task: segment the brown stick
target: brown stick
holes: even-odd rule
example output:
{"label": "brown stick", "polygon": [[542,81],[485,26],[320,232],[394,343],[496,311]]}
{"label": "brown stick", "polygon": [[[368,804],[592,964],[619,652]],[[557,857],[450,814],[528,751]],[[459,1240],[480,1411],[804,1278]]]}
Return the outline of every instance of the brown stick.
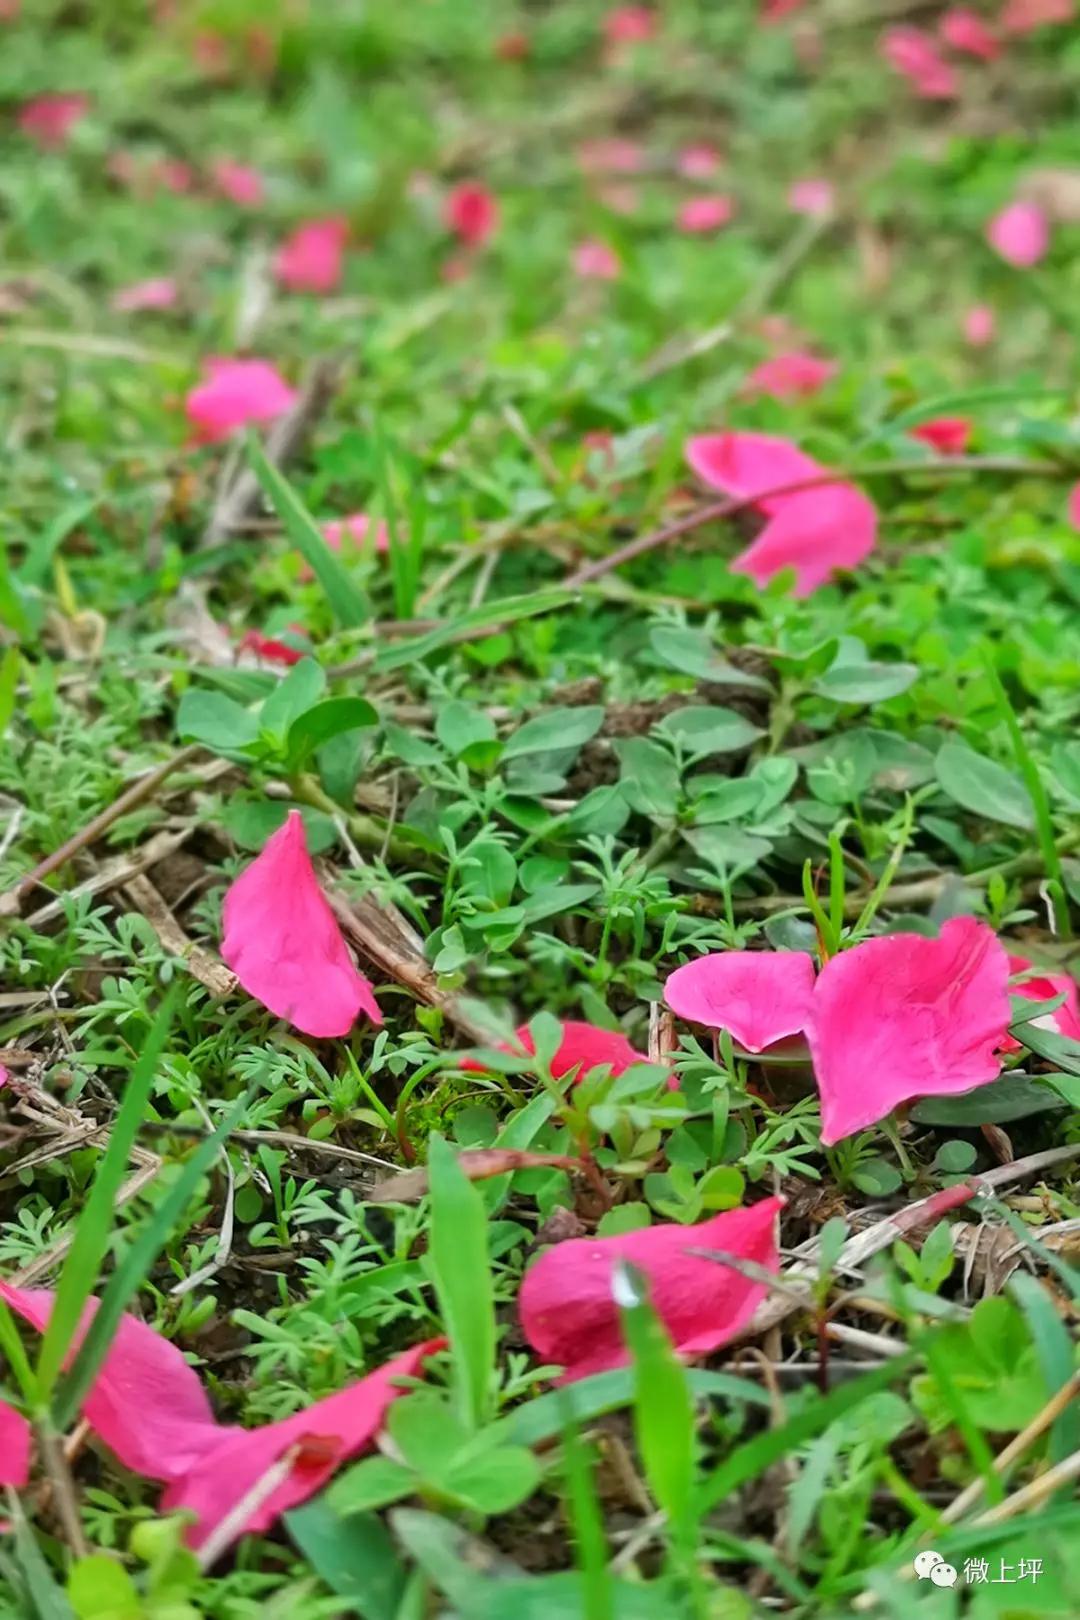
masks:
{"label": "brown stick", "polygon": [[63,899],[86,894],[97,894],[122,886],[139,874],[153,867],[183,845],[194,830],[192,826],[182,826],[176,830],[164,829],[154,834],[146,843],[131,851],[120,854],[103,863],[101,867],[85,880],[66,891],[63,897],[53,900],[27,917],[28,925],[39,928],[64,914]]}
{"label": "brown stick", "polygon": [[123,885],[123,891],[147,919],[164,948],[183,961],[189,973],[216,998],[222,998],[232,993],[236,985],[236,978],[214,954],[193,942],[182,928],[160,893],[145,875],[139,874]]}

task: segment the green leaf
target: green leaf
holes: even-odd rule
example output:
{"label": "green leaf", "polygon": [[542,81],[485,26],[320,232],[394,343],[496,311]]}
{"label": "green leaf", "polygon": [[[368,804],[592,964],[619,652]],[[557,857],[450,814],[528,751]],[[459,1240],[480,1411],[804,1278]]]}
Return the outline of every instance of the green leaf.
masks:
{"label": "green leaf", "polygon": [[976,752],[960,741],[952,740],[943,745],[936,757],[935,768],[938,783],[945,793],[964,809],[983,818],[1030,831],[1035,822],[1034,808],[1027,790],[1015,775],[997,763]]}
{"label": "green leaf", "polygon": [[881,1157],[873,1157],[860,1162],[851,1175],[852,1184],[870,1197],[885,1197],[895,1192],[901,1186],[902,1178],[897,1168]]}
{"label": "green leaf", "polygon": [[966,1094],[923,1098],[911,1108],[910,1117],[917,1124],[950,1127],[978,1127],[984,1124],[1000,1124],[1063,1106],[1044,1084],[1024,1074],[1011,1073]]}
{"label": "green leaf", "polygon": [[532,1452],[524,1447],[503,1447],[494,1449],[485,1449],[480,1455],[462,1459],[455,1463],[442,1478],[441,1483],[467,1508],[485,1515],[505,1513],[518,1506],[534,1493],[540,1481],[540,1467]]}
{"label": "green leaf", "polygon": [[496,738],[496,726],[485,711],[474,705],[455,699],[444,703],[439,709],[435,722],[435,734],[442,746],[454,757],[460,756],[477,744],[492,743]]}
{"label": "green leaf", "polygon": [[[1025,1314],[1040,1367],[1045,1381],[1047,1398],[1053,1398],[1073,1377],[1076,1361],[1073,1340],[1051,1295],[1039,1279],[1022,1270],[1009,1279],[1008,1290]],[[1058,1416],[1051,1431],[1050,1460],[1056,1464],[1080,1448],[1080,1405],[1074,1400]]]}
{"label": "green leaf", "polygon": [[313,753],[336,737],[378,724],[378,716],[371,704],[359,697],[339,697],[328,699],[310,708],[293,721],[288,730],[286,750],[291,770],[301,766]]}
{"label": "green leaf", "polygon": [[585,905],[599,892],[599,885],[594,883],[560,883],[539,889],[522,900],[520,907],[525,923],[529,925]]}
{"label": "green leaf", "polygon": [[326,686],[326,674],[314,658],[305,657],[292,667],[263,703],[259,715],[259,727],[261,732],[283,742],[293,722],[319,701]]}
{"label": "green leaf", "polygon": [[69,1599],[79,1620],[140,1620],[144,1612],[138,1591],[130,1575],[114,1558],[100,1553],[77,1560],[71,1569],[67,1589]]}
{"label": "green leaf", "polygon": [[577,749],[596,735],[604,722],[605,710],[600,706],[553,708],[524,723],[505,740],[502,759],[509,760],[536,753]]}
{"label": "green leaf", "polygon": [[269,461],[255,434],[248,434],[246,445],[249,462],[269,503],[282,523],[289,538],[312,569],[339,623],[347,629],[363,625],[368,616],[366,598],[338,556],[326,543],[318,527],[282,473]]}
{"label": "green leaf", "polygon": [[620,762],[620,790],[631,809],[651,820],[662,823],[673,822],[678,808],[680,796],[680,779],[678,770],[670,754],[656,743],[643,738],[629,738],[616,742],[615,750]]}
{"label": "green leaf", "polygon": [[[413,1469],[384,1456],[370,1456],[351,1467],[330,1486],[326,1496],[327,1504],[338,1514],[368,1513],[385,1507],[415,1491],[417,1480]],[[394,1402],[394,1409],[405,1404],[404,1399]]]}
{"label": "green leaf", "polygon": [[721,706],[688,706],[671,712],[654,729],[678,743],[687,754],[695,760],[745,749],[764,733],[761,728],[753,724],[735,711]]}
{"label": "green leaf", "polygon": [[187,688],[181,699],[177,716],[177,731],[183,741],[202,743],[215,752],[228,755],[246,752],[256,741],[259,734],[259,720],[254,714],[223,694],[198,688]]}
{"label": "green leaf", "polygon": [[17,646],[11,645],[4,652],[0,664],[0,737],[5,733],[14,713],[20,669],[20,654]]}
{"label": "green leaf", "polygon": [[450,1342],[455,1397],[462,1422],[470,1429],[477,1429],[490,1416],[496,1338],[493,1282],[488,1254],[486,1205],[479,1191],[466,1177],[449,1142],[434,1133],[429,1146],[429,1182],[432,1214],[429,1259],[441,1314]]}
{"label": "green leaf", "polygon": [[770,683],[762,677],[747,673],[722,659],[717,653],[710,638],[705,632],[681,626],[657,625],[649,631],[650,646],[657,657],[670,668],[713,684],[743,687],[767,692],[771,691]]}
{"label": "green leaf", "polygon": [[375,658],[374,667],[378,672],[388,672],[421,660],[454,641],[469,639],[473,632],[484,632],[494,625],[510,623],[547,613],[567,605],[574,599],[573,593],[558,588],[495,601],[460,615],[430,631],[411,638],[404,638],[395,645],[380,649]]}
{"label": "green leaf", "polygon": [[296,1545],[331,1592],[347,1601],[347,1612],[364,1620],[400,1620],[407,1575],[388,1532],[374,1514],[355,1515],[343,1521],[328,1505],[328,1496],[314,1499],[284,1515],[284,1524]]}
{"label": "green leaf", "polygon": [[837,662],[813,684],[812,690],[818,695],[840,703],[863,705],[883,702],[908,690],[919,676],[918,665],[900,662],[889,663],[869,661],[862,662]]}

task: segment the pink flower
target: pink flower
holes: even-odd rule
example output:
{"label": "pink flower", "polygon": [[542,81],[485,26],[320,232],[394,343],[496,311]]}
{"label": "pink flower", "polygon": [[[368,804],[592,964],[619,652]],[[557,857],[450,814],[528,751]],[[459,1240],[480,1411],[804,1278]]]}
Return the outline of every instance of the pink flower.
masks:
{"label": "pink flower", "polygon": [[31,1432],[27,1420],[7,1404],[0,1400],[0,1485],[21,1489],[28,1482]]}
{"label": "pink flower", "polygon": [[728,432],[690,439],[686,446],[687,461],[703,481],[737,499],[752,501],[769,521],[752,544],[732,561],[732,571],[748,574],[761,588],[787,567],[796,570],[795,596],[807,596],[828,581],[837,570],[851,570],[867,557],[876,544],[877,516],[873,503],[851,483],[840,480],[784,493],[785,486],[826,474],[827,470],[786,439],[760,433]]}
{"label": "pink flower", "polygon": [[621,267],[618,257],[610,246],[600,240],[590,239],[577,244],[572,257],[573,268],[576,274],[583,279],[612,280],[619,278]]}
{"label": "pink flower", "polygon": [[728,224],[734,215],[735,209],[733,200],[730,196],[719,194],[688,199],[679,209],[677,223],[679,230],[687,234],[699,234],[710,233]]}
{"label": "pink flower", "polygon": [[[1080,1041],[1080,994],[1076,981],[1067,973],[1044,972],[1035,968],[1029,959],[1020,956],[1008,955],[1010,976],[1027,975],[1011,987],[1012,994],[1030,1001],[1049,1001],[1064,993],[1066,1000],[1050,1013],[1033,1020],[1035,1027],[1049,1030],[1072,1040]],[[1001,1042],[1000,1051],[1011,1053],[1022,1049],[1022,1042],[1010,1034]]]}
{"label": "pink flower", "polygon": [[924,99],[950,99],[957,93],[957,79],[954,69],[942,58],[932,37],[920,29],[906,26],[887,28],[881,40],[881,53],[894,69],[908,79],[917,94]]}
{"label": "pink flower", "polygon": [[[267,635],[256,629],[249,629],[244,634],[239,643],[240,650],[250,652],[263,661],[289,666],[294,665],[310,654],[307,649],[297,647],[279,638]],[[305,634],[302,626],[294,625],[289,627],[301,635]]]}
{"label": "pink flower", "polygon": [[822,1106],[822,1141],[828,1146],[879,1121],[900,1104],[917,1097],[960,1094],[996,1078],[1002,1068],[999,1054],[1011,1017],[1007,985],[1009,969],[1008,956],[989,928],[968,916],[947,921],[936,939],[904,933],[870,939],[830,959],[819,975],[807,1030]]}
{"label": "pink flower", "polygon": [[949,10],[940,20],[938,29],[941,39],[956,51],[973,56],[984,61],[993,61],[1001,52],[1001,44],[979,15],[968,9],[962,7]]}
{"label": "pink flower", "polygon": [[0,1089],[4,1088],[9,1083],[10,1075],[5,1066],[0,1065]]}
{"label": "pink flower", "polygon": [[700,180],[710,178],[720,166],[721,160],[719,152],[713,147],[707,144],[696,144],[685,147],[678,155],[677,162],[678,173],[688,179]]}
{"label": "pink flower", "polygon": [[497,200],[490,190],[477,182],[462,182],[450,191],[444,204],[444,220],[447,227],[466,247],[481,248],[491,239],[499,224],[499,208]]}
{"label": "pink flower", "polygon": [[186,413],[195,430],[196,441],[203,444],[218,442],[236,430],[249,424],[269,422],[291,410],[299,397],[270,363],[260,359],[215,358],[206,361],[206,378],[188,393],[185,405]]}
{"label": "pink flower", "polygon": [[577,150],[578,161],[584,172],[590,174],[616,173],[623,174],[637,174],[645,168],[646,156],[640,144],[624,138],[612,137],[585,142]]}
{"label": "pink flower", "polygon": [[[562,1025],[562,1040],[552,1060],[551,1072],[554,1079],[561,1079],[576,1068],[578,1081],[591,1069],[603,1065],[610,1065],[612,1076],[618,1076],[634,1064],[650,1062],[648,1056],[634,1049],[628,1039],[620,1033],[602,1029],[585,1021],[565,1020]],[[516,1055],[521,1046],[528,1054],[534,1054],[535,1048],[529,1028],[525,1023],[514,1033],[519,1048],[504,1044],[497,1049]],[[467,1058],[462,1063],[462,1068],[472,1071],[483,1071],[483,1063]]]}
{"label": "pink flower", "polygon": [[339,216],[304,224],[291,234],[278,250],[274,260],[274,271],[278,280],[290,290],[326,294],[336,289],[341,281],[344,249],[348,234],[348,223]]}
{"label": "pink flower", "polygon": [[1030,201],[1018,200],[1008,205],[993,217],[987,227],[987,240],[1001,257],[1017,268],[1030,268],[1039,263],[1046,254],[1049,244],[1049,224],[1046,214],[1038,205]]}
{"label": "pink flower", "polygon": [[[202,1546],[274,1465],[296,1449],[289,1468],[272,1492],[239,1523],[229,1540],[268,1528],[281,1513],[311,1497],[342,1463],[368,1447],[382,1425],[387,1408],[400,1392],[399,1380],[418,1375],[424,1361],[445,1343],[437,1339],[416,1345],[357,1382],[284,1420],[248,1431],[217,1423],[199,1378],[180,1350],[136,1318],[124,1314],[82,1410],[86,1421],[127,1469],[166,1484],[160,1511],[188,1510],[196,1519],[186,1536],[192,1547]],[[54,1297],[51,1291],[22,1289],[0,1282],[0,1298],[41,1332],[48,1323]],[[91,1298],[76,1338],[78,1344],[99,1304]]]}
{"label": "pink flower", "polygon": [[968,445],[972,429],[972,421],[964,417],[941,417],[930,419],[909,429],[909,436],[928,445],[942,455],[962,455]]}
{"label": "pink flower", "polygon": [[1073,485],[1069,492],[1066,506],[1068,521],[1075,530],[1080,531],[1080,482]]}
{"label": "pink flower", "polygon": [[622,45],[641,43],[653,37],[657,30],[657,16],[650,8],[640,5],[622,5],[611,10],[603,20],[603,33],[609,44]]}
{"label": "pink flower", "polygon": [[996,328],[996,318],[993,308],[986,304],[978,304],[970,308],[964,315],[963,330],[966,341],[973,347],[984,347],[994,339]]}
{"label": "pink flower", "polygon": [[713,1028],[726,1029],[744,1050],[757,1054],[786,1037],[803,1032],[809,1020],[815,987],[815,970],[812,958],[803,951],[730,951],[702,956],[675,970],[665,982],[664,995],[668,1006],[681,1018]]}
{"label": "pink flower", "polygon": [[628,1362],[612,1287],[616,1261],[627,1260],[645,1273],[651,1285],[652,1302],[681,1357],[687,1359],[709,1354],[740,1333],[767,1292],[765,1285],[752,1282],[725,1265],[686,1253],[691,1248],[716,1248],[755,1262],[775,1273],[780,1269],[774,1228],[783,1199],[773,1197],[747,1208],[726,1211],[696,1225],[664,1224],[616,1236],[572,1239],[554,1245],[527,1271],[519,1295],[519,1317],[527,1340],[544,1362],[564,1366],[560,1384],[623,1366]]}
{"label": "pink flower", "polygon": [[213,164],[211,172],[212,182],[220,194],[228,200],[242,207],[257,207],[262,203],[264,196],[264,182],[259,172],[252,167],[224,157]]}
{"label": "pink flower", "polygon": [[74,126],[89,111],[90,103],[88,96],[80,94],[49,93],[36,97],[22,107],[17,120],[19,128],[42,149],[59,149],[65,145]]}
{"label": "pink flower", "polygon": [[795,181],[790,188],[788,195],[789,206],[793,212],[818,217],[826,216],[832,212],[835,206],[835,192],[832,183],[826,179],[810,177]]}
{"label": "pink flower", "polygon": [[112,297],[112,308],[119,312],[137,312],[149,310],[162,310],[172,308],[178,300],[179,290],[176,282],[171,278],[152,278],[121,289]]}
{"label": "pink flower", "polygon": [[835,362],[825,360],[805,351],[790,351],[774,356],[758,365],[749,375],[745,386],[748,393],[768,395],[780,401],[816,394],[836,373],[838,368]]}
{"label": "pink flower", "polygon": [[368,980],[356,969],[332,911],[321,890],[307,850],[304,826],[299,811],[291,810],[284,825],[271,836],[261,853],[230,886],[224,901],[221,955],[247,992],[274,1013],[308,1035],[324,1038],[343,1036],[349,1033],[361,1009],[376,1026],[383,1021]]}
{"label": "pink flower", "polygon": [[1074,0],[1008,0],[999,19],[999,26],[1007,33],[1018,35],[1026,34],[1047,25],[1070,21],[1074,15]]}

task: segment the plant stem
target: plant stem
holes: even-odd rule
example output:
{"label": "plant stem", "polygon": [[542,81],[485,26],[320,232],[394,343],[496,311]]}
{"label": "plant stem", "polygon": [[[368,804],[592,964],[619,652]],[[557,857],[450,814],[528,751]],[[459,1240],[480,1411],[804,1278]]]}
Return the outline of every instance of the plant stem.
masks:
{"label": "plant stem", "polygon": [[82,1528],[74,1482],[64,1450],[62,1440],[48,1418],[37,1423],[36,1430],[41,1457],[53,1491],[53,1498],[64,1535],[73,1554],[77,1557],[84,1557],[88,1550]]}

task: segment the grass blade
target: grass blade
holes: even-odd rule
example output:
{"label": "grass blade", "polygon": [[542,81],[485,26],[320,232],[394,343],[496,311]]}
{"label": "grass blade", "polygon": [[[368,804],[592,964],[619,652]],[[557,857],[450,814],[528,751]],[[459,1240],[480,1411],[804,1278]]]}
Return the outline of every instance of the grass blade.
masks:
{"label": "grass blade", "polygon": [[505,598],[464,613],[432,630],[380,651],[374,661],[374,668],[381,672],[388,672],[420,660],[456,640],[473,639],[472,632],[480,634],[499,626],[546,613],[567,605],[573,598],[573,593],[554,588],[521,596]]}
{"label": "grass blade", "polygon": [[429,1156],[429,1179],[432,1215],[430,1253],[434,1285],[450,1343],[456,1401],[461,1419],[471,1430],[478,1428],[490,1417],[496,1338],[494,1295],[488,1252],[486,1203],[478,1189],[465,1176],[450,1145],[441,1136],[432,1135]]}
{"label": "grass blade", "polygon": [[566,1505],[582,1586],[583,1620],[612,1620],[614,1608],[611,1578],[608,1571],[608,1549],[601,1506],[597,1494],[595,1479],[575,1421],[568,1408],[562,1434],[563,1475],[566,1488]]}
{"label": "grass blade", "polygon": [[160,1009],[128,1082],[86,1205],[77,1223],[74,1239],[58,1281],[53,1308],[43,1338],[37,1364],[38,1396],[47,1402],[55,1386],[62,1365],[100,1271],[114,1223],[116,1197],[127,1168],[130,1154],[145,1114],[156,1070],[171,1026],[176,993],[171,990]]}
{"label": "grass blade", "polygon": [[326,543],[312,517],[280,470],[269,461],[262,446],[253,434],[247,439],[247,452],[250,464],[268,501],[283,525],[289,538],[313,570],[339,623],[347,629],[364,624],[368,617],[367,600],[337,555]]}

